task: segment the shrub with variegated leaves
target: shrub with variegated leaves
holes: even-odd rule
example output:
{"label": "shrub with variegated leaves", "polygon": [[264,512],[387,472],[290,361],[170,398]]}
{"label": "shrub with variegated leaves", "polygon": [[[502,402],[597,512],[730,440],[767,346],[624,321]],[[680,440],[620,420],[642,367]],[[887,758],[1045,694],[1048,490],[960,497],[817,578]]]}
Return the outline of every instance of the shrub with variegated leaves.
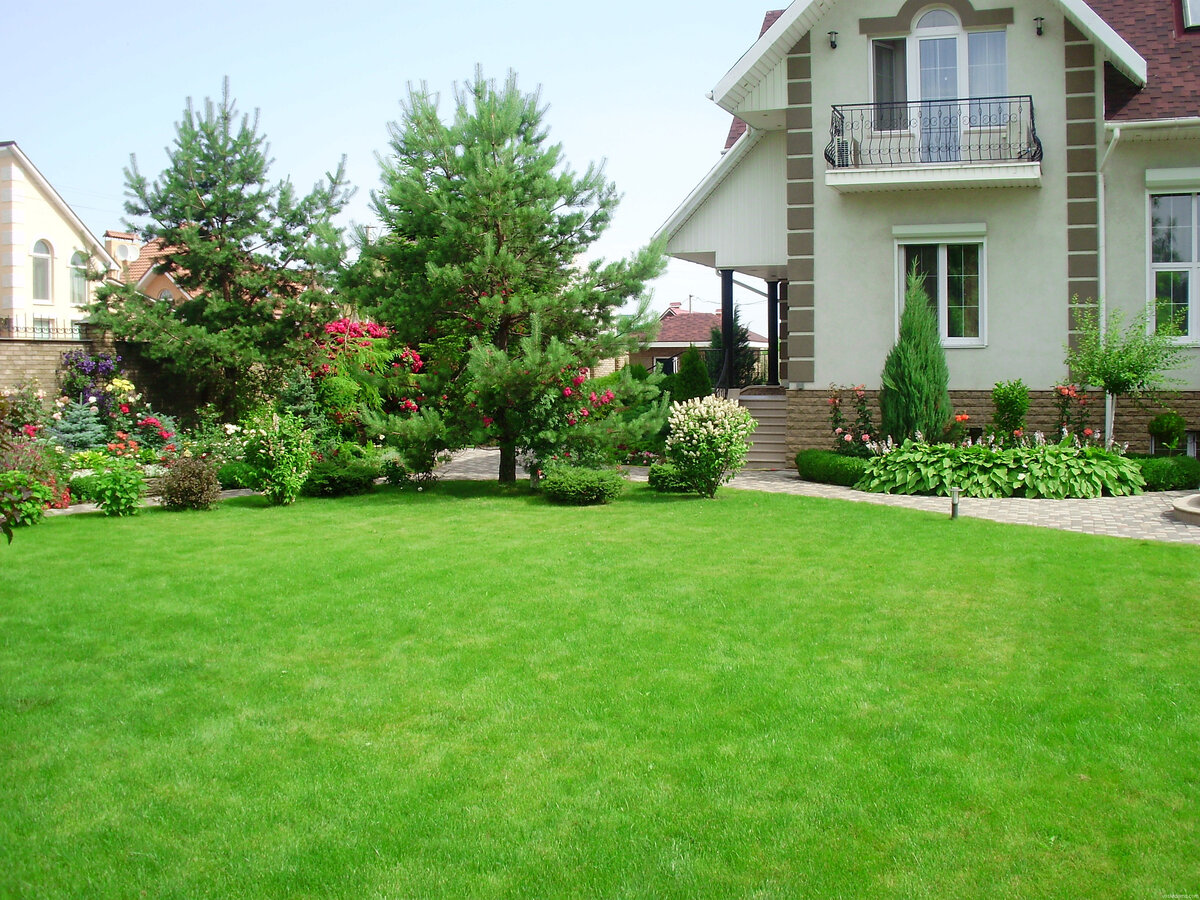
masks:
{"label": "shrub with variegated leaves", "polygon": [[669,432],[666,444],[666,455],[692,489],[706,497],[712,498],[721,484],[730,480],[745,464],[749,447],[748,440],[757,425],[749,411],[728,400],[713,395],[672,404],[668,420]]}

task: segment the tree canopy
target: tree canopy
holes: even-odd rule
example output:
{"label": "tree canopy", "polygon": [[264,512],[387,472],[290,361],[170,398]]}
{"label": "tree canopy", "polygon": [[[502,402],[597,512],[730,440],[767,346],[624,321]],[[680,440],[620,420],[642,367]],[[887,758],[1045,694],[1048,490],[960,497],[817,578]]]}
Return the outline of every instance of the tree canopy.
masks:
{"label": "tree canopy", "polygon": [[226,79],[220,101],[206,99],[200,111],[188,100],[163,172],[152,181],[140,172],[135,155],[126,171],[128,227],[155,247],[157,271],[169,274],[187,296],[177,302],[165,302],[139,294],[135,285],[103,286],[91,311],[91,320],[111,329],[117,338],[139,342],[141,354],[159,362],[166,372],[186,380],[205,399],[234,412],[250,404],[262,390],[275,387],[297,357],[304,335],[336,315],[329,281],[345,259],[343,232],[332,222],[349,198],[343,161],[307,194],[301,197],[288,179],[270,183],[268,147],[257,118],[238,113]]}
{"label": "tree canopy", "polygon": [[[423,86],[410,89],[401,120],[390,127],[390,151],[382,160],[382,187],[371,196],[383,227],[380,238],[363,242],[361,256],[343,281],[344,293],[365,313],[390,327],[397,338],[418,347],[425,362],[423,407],[411,416],[423,436],[438,429],[441,447],[460,446],[475,440],[494,440],[502,450],[500,480],[515,479],[516,451],[552,447],[552,436],[593,417],[581,379],[598,362],[632,348],[650,325],[644,301],[631,316],[620,313],[624,304],[642,299],[645,283],[660,273],[665,262],[659,246],[646,247],[625,261],[585,260],[587,251],[609,225],[618,201],[616,188],[594,163],[580,173],[566,165],[560,144],[550,144],[540,94],[520,92],[514,73],[500,86],[477,71],[473,80],[455,90],[452,118],[442,121],[438,97]],[[406,423],[394,420],[389,427],[403,435]]]}

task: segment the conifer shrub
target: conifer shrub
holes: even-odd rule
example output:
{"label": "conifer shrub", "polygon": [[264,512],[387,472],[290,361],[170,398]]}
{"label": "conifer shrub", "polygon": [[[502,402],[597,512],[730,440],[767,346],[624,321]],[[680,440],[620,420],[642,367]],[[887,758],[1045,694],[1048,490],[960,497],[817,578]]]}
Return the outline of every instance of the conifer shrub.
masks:
{"label": "conifer shrub", "polygon": [[305,496],[320,497],[331,497],[357,495],[371,491],[374,487],[375,481],[381,474],[380,466],[374,462],[348,455],[339,454],[314,463],[304,484],[302,492]]}
{"label": "conifer shrub", "polygon": [[619,471],[608,469],[596,469],[566,466],[551,466],[540,481],[540,488],[549,500],[556,503],[572,505],[591,505],[606,504],[617,498],[625,489],[627,482]]}
{"label": "conifer shrub", "polygon": [[674,377],[671,393],[671,400],[681,402],[710,395],[713,389],[708,369],[702,356],[695,345],[690,345],[681,356],[679,369]]}
{"label": "conifer shrub", "polygon": [[940,436],[951,418],[952,410],[948,392],[949,377],[945,354],[941,344],[937,318],[915,269],[908,276],[904,310],[901,316],[898,339],[886,358],[881,376],[880,406],[883,432],[898,442],[921,435],[930,438]]}
{"label": "conifer shrub", "polygon": [[213,508],[219,499],[221,488],[215,468],[208,460],[197,458],[181,458],[172,463],[162,481],[161,496],[165,507],[174,510],[207,510]]}
{"label": "conifer shrub", "polygon": [[107,433],[96,406],[79,401],[69,401],[61,417],[49,430],[53,438],[68,451],[79,451],[103,447],[107,442]]}

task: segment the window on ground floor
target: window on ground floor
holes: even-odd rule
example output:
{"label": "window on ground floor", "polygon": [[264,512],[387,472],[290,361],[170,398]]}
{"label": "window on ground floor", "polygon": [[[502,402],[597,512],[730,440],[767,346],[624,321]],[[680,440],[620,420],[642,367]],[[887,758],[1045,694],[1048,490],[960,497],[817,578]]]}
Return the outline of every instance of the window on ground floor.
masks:
{"label": "window on ground floor", "polygon": [[1198,193],[1150,195],[1150,296],[1152,300],[1152,315],[1155,329],[1161,331],[1174,327],[1189,341],[1200,339],[1200,315],[1196,312],[1200,302],[1196,294],[1200,280],[1200,248],[1197,225],[1200,197]]}
{"label": "window on ground floor", "polygon": [[984,266],[984,244],[978,241],[967,242],[903,243],[899,245],[899,300],[898,309],[902,309],[908,273],[915,271],[922,282],[924,289],[937,316],[942,343],[947,347],[984,346],[986,339]]}

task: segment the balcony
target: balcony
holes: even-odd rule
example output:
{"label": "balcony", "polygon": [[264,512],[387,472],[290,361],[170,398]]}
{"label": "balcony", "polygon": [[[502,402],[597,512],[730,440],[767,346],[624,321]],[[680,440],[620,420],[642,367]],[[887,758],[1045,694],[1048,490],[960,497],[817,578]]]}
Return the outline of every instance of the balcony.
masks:
{"label": "balcony", "polygon": [[926,189],[979,186],[997,187],[1040,186],[1042,146],[1036,132],[1032,97],[1014,96],[832,106],[831,139],[825,150],[827,184],[841,192]]}

